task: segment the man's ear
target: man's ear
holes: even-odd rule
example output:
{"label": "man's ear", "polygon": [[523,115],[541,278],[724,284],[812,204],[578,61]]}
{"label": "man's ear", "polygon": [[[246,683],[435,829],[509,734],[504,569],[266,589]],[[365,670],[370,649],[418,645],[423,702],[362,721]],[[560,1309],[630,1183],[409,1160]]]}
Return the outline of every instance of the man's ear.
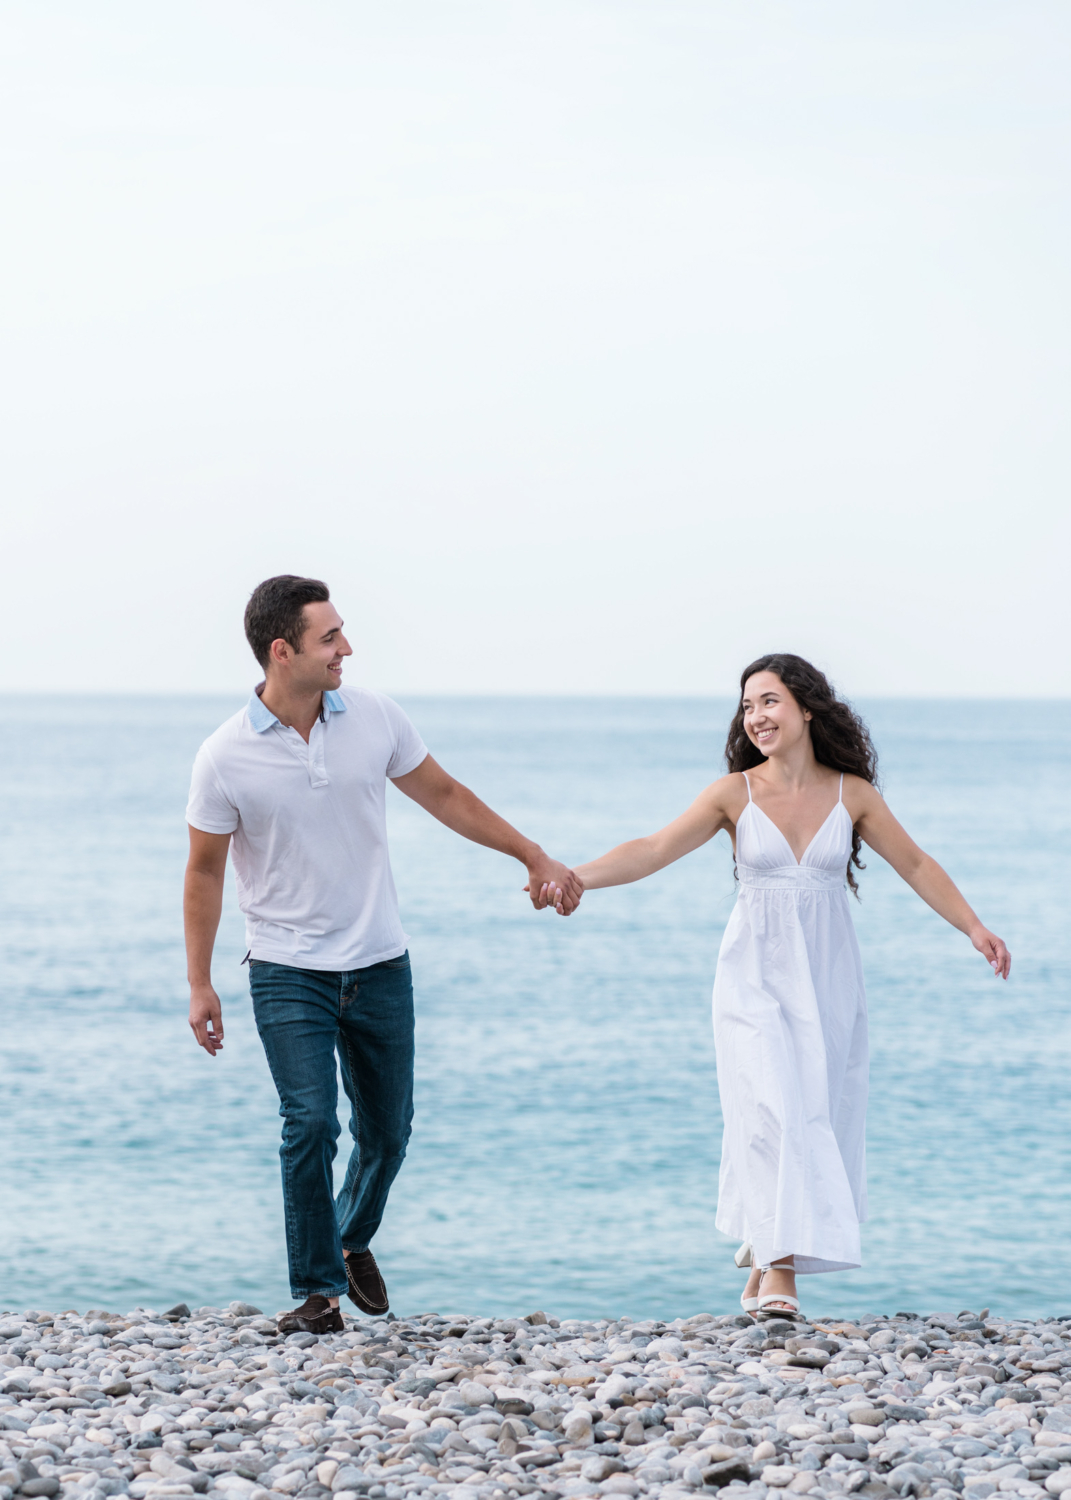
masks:
{"label": "man's ear", "polygon": [[277,664],[287,663],[292,655],[292,649],[287,641],[281,638],[273,640],[269,649],[270,659]]}

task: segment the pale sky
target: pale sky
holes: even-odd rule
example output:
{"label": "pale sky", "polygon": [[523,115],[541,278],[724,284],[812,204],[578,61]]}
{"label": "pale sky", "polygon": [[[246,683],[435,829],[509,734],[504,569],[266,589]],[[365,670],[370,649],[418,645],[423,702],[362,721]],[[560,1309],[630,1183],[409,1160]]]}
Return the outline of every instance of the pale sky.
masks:
{"label": "pale sky", "polygon": [[0,374],[6,643],[0,690],[246,691],[257,675],[240,627],[250,587],[272,572],[299,571],[327,579],[357,648],[349,678],[393,692],[728,693],[747,660],[774,648],[811,655],[849,693],[1060,696],[1071,693],[1068,641],[1070,9],[1065,0],[783,0],[160,0],[7,0],[0,63]]}

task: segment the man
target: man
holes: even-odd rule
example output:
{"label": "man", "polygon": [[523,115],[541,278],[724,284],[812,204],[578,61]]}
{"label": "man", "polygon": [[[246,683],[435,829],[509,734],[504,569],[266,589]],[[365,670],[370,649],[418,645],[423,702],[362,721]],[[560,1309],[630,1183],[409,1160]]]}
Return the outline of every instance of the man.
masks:
{"label": "man", "polygon": [[[332,1333],[344,1328],[338,1300],[345,1292],[363,1312],[379,1316],[388,1310],[388,1294],[369,1245],[381,1221],[389,1190],[404,1157],[411,1126],[414,1046],[412,979],[388,855],[385,821],[386,778],[450,829],[478,843],[513,856],[526,866],[532,904],[570,914],[582,891],[573,874],[492,811],[434,761],[401,708],[379,693],[341,686],[343,660],[352,653],[325,584],[286,574],[256,587],[244,615],[247,639],[266,676],[245,707],[208,738],[196,757],[187,816],[191,840],[184,901],[192,1028],[199,1044],[213,1057],[224,1044],[220,1002],[211,982],[211,958],[221,910],[228,847],[246,920],[254,1016],[279,1095],[284,1123],[280,1150],[291,1292],[304,1303],[279,1321],[280,1332]],[[336,1203],[331,1180],[338,1137],[335,1050],[351,1107],[350,1129],[355,1143]]]}

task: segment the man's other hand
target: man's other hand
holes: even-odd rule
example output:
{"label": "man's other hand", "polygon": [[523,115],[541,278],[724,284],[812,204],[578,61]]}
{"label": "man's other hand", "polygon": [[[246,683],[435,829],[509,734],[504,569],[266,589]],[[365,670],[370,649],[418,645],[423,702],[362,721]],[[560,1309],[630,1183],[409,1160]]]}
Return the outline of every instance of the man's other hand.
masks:
{"label": "man's other hand", "polygon": [[199,1045],[213,1057],[223,1047],[224,1035],[219,997],[211,986],[201,986],[191,990],[189,1023]]}
{"label": "man's other hand", "polygon": [[528,882],[524,889],[529,895],[534,907],[540,910],[552,905],[559,915],[567,916],[576,910],[583,893],[583,887],[573,871],[559,862],[541,855],[528,866]]}

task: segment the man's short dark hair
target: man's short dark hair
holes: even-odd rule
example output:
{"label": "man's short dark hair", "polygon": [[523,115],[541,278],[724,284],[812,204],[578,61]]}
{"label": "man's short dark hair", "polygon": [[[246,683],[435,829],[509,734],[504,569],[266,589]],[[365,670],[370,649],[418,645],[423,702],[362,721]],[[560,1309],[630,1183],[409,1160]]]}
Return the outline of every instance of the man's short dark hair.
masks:
{"label": "man's short dark hair", "polygon": [[292,575],[279,575],[261,582],[252,592],[244,616],[245,633],[250,646],[258,662],[266,672],[270,659],[270,648],[274,640],[283,639],[298,653],[301,649],[301,640],[305,631],[304,607],[311,602],[327,602],[330,598],[328,587],[320,580]]}

